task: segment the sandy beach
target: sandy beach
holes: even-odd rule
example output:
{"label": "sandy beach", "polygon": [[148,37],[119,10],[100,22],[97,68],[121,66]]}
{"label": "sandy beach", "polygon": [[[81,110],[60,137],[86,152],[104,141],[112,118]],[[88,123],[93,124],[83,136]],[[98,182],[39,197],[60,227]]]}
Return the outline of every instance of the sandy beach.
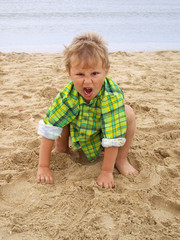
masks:
{"label": "sandy beach", "polygon": [[136,134],[129,155],[129,161],[141,172],[135,177],[123,177],[115,168],[114,173],[115,189],[101,189],[96,184],[96,180],[100,171],[103,154],[93,163],[89,163],[83,153],[77,151],[73,155],[61,154],[52,154],[51,165],[55,178],[55,185],[36,184],[36,176],[40,142],[40,138],[37,134],[38,121],[44,117],[52,101],[59,91],[69,82],[61,54],[21,53],[0,53],[0,99],[1,103],[0,114],[0,219],[0,240],[49,240],[53,239],[66,240],[172,240],[180,238],[180,193],[179,189],[180,177],[180,51],[158,51],[154,52],[118,52],[110,53],[111,67],[109,75],[124,91],[126,103],[132,106],[136,114],[137,126]]}

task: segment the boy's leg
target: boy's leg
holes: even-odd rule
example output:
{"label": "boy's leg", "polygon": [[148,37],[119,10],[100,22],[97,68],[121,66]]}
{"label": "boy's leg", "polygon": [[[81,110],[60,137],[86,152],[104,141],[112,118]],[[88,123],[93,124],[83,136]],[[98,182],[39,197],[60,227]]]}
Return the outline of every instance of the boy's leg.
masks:
{"label": "boy's leg", "polygon": [[69,142],[70,130],[70,126],[68,125],[66,125],[63,129],[61,136],[61,137],[58,138],[55,142],[55,147],[52,152],[58,152],[65,153],[69,153]]}
{"label": "boy's leg", "polygon": [[119,149],[115,165],[116,165],[116,167],[122,175],[126,176],[131,174],[133,175],[137,175],[138,173],[138,172],[129,162],[127,156],[132,142],[136,127],[136,123],[135,116],[133,109],[128,105],[125,105],[126,116],[127,120],[127,131],[125,136],[126,140],[126,142],[124,146],[119,148]]}

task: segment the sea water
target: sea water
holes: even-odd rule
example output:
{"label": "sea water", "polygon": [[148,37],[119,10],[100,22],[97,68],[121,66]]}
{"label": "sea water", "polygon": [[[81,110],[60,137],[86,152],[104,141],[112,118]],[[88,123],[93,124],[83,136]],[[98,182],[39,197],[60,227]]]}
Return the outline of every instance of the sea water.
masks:
{"label": "sea water", "polygon": [[109,51],[134,51],[180,49],[180,0],[37,0],[0,0],[0,51],[8,52],[13,51],[24,52],[58,52],[62,50],[64,46],[69,44],[75,35],[88,31],[94,31],[102,34],[109,43]]}

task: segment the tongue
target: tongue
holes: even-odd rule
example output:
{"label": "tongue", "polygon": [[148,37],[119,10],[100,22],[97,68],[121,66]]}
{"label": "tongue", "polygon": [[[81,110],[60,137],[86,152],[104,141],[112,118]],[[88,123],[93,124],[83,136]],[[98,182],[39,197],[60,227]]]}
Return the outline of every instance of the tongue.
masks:
{"label": "tongue", "polygon": [[85,88],[85,92],[88,94],[90,94],[92,91],[92,89],[90,88]]}

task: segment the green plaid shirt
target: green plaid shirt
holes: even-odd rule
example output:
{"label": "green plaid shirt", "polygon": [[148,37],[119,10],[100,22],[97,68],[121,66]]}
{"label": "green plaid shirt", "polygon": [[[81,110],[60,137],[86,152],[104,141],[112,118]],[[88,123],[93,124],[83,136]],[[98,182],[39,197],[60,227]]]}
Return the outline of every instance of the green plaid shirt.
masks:
{"label": "green plaid shirt", "polygon": [[71,139],[74,144],[74,149],[81,147],[84,152],[89,160],[92,161],[97,157],[102,149],[101,143],[103,138],[110,139],[121,138],[125,138],[126,128],[126,118],[123,97],[123,93],[119,86],[112,81],[109,77],[106,77],[103,85],[100,91],[97,96],[88,103],[82,97],[75,88],[73,82],[70,82],[56,97],[48,111],[44,120],[45,124],[62,128],[68,124],[70,124],[70,131]]}

